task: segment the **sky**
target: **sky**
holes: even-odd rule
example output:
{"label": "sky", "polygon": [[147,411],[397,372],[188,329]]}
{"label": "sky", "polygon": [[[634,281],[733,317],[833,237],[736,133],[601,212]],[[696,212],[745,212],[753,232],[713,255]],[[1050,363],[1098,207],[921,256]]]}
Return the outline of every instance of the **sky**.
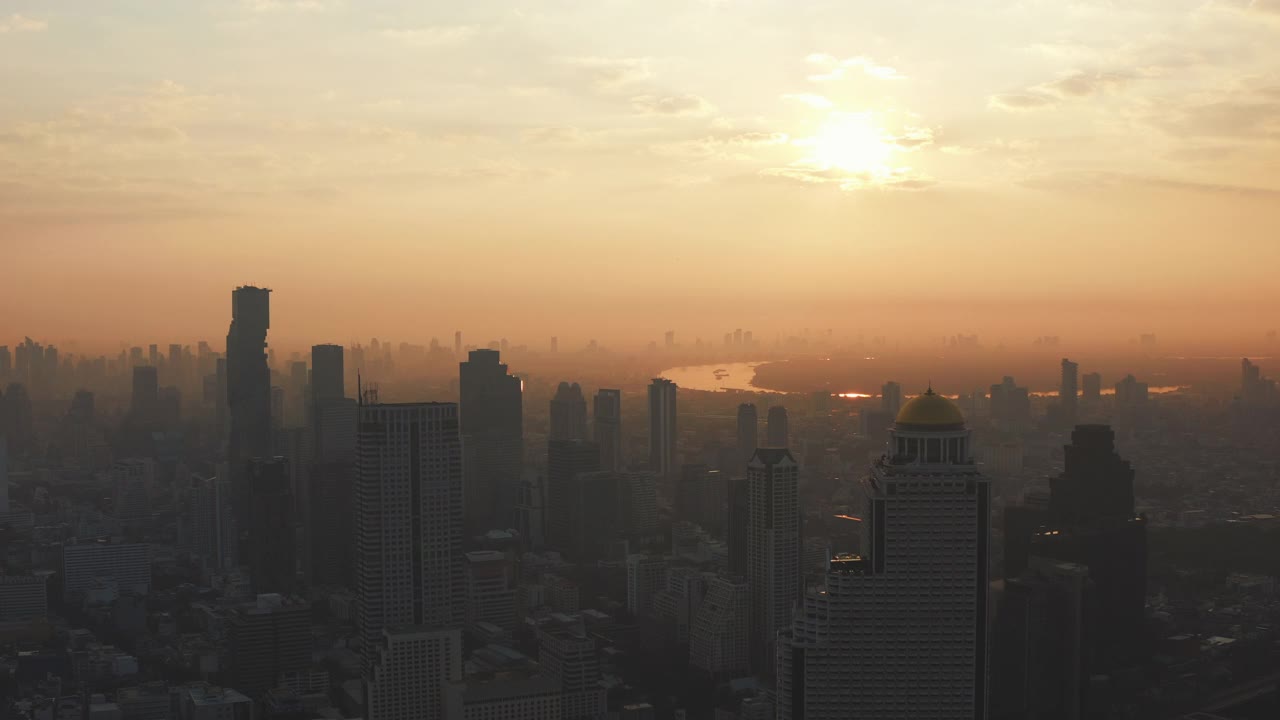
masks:
{"label": "sky", "polygon": [[804,0],[467,0],[95,0],[0,0],[0,301],[0,342],[25,335],[66,343],[191,342],[225,335],[232,287],[250,282],[274,288],[272,341],[299,344],[379,336],[418,342],[463,328],[478,341],[504,336],[531,344],[546,336],[640,343],[674,328],[683,341],[745,327],[766,338],[808,327],[913,338],[963,332],[1008,341],[1045,334],[1120,341],[1144,332],[1222,342],[1262,338],[1280,301],[1280,0]]}

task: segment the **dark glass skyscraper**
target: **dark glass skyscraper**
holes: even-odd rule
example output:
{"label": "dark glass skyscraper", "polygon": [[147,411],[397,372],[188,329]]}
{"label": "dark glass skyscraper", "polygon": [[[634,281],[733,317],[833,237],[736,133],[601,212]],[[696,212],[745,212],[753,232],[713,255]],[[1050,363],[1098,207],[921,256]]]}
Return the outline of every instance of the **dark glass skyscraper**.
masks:
{"label": "dark glass skyscraper", "polygon": [[649,417],[650,421],[649,444],[649,468],[665,480],[671,479],[676,467],[677,434],[677,384],[665,378],[654,378],[649,387]]}
{"label": "dark glass skyscraper", "polygon": [[329,400],[345,398],[344,371],[344,349],[341,345],[331,344],[313,345],[311,352],[311,390],[313,406],[318,406]]}
{"label": "dark glass skyscraper", "polygon": [[593,439],[600,449],[600,469],[615,471],[623,469],[621,425],[621,391],[616,389],[600,389],[594,397],[593,418]]}
{"label": "dark glass skyscraper", "polygon": [[586,440],[586,402],[580,386],[576,383],[561,382],[550,404],[550,440]]}
{"label": "dark glass skyscraper", "polygon": [[466,361],[460,363],[460,399],[461,429],[467,454],[466,471],[466,529],[469,534],[483,532],[496,526],[507,527],[512,523],[523,458],[522,380],[508,373],[508,367],[500,362],[499,352],[492,350],[473,350]]}
{"label": "dark glass skyscraper", "polygon": [[787,409],[782,406],[774,406],[769,409],[767,417],[767,447],[784,448],[789,446],[789,423]]}
{"label": "dark glass skyscraper", "polygon": [[739,404],[737,415],[736,435],[738,455],[744,467],[756,450],[758,445],[758,417],[756,405],[748,403]]}
{"label": "dark glass skyscraper", "polygon": [[295,529],[289,462],[282,457],[252,459],[248,465],[248,475],[251,498],[249,545],[245,550],[249,560],[250,578],[254,592],[288,594],[294,591],[296,574]]}
{"label": "dark glass skyscraper", "polygon": [[[227,405],[230,425],[227,452],[235,501],[237,523],[243,535],[251,527],[249,508],[251,497],[248,463],[252,459],[272,456],[271,395],[271,377],[266,354],[270,290],[251,286],[242,286],[232,292],[232,320],[227,338],[226,368],[227,382]],[[240,547],[243,557],[248,543],[241,542]]]}

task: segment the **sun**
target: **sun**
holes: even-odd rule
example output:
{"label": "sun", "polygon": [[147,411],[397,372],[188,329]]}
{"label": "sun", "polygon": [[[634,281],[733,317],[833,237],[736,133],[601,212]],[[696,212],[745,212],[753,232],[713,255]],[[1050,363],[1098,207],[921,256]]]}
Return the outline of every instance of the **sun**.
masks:
{"label": "sun", "polygon": [[841,113],[830,116],[808,143],[811,153],[810,162],[826,169],[838,169],[846,172],[879,174],[889,171],[887,164],[893,152],[893,147],[889,139],[870,115],[863,113]]}

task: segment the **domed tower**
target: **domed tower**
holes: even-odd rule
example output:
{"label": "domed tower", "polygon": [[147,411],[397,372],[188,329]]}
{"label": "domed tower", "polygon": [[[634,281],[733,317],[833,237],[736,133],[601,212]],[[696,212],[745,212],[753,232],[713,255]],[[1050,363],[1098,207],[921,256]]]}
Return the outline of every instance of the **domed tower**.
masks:
{"label": "domed tower", "polygon": [[778,716],[780,720],[853,718],[987,718],[989,484],[973,463],[970,433],[956,404],[930,389],[906,402],[897,414],[885,455],[874,464],[864,486],[865,499],[863,555],[832,557],[823,588],[808,590],[789,633],[780,636],[778,655]]}

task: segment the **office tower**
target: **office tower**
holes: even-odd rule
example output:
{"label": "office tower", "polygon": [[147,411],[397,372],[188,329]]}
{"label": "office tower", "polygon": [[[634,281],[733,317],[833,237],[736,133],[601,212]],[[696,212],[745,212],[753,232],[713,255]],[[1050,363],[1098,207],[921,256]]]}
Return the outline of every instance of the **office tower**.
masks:
{"label": "office tower", "polygon": [[750,403],[739,404],[737,415],[737,448],[741,461],[744,466],[751,458],[758,446],[758,439],[759,435],[757,410],[755,405]]}
{"label": "office tower", "polygon": [[483,623],[495,626],[506,632],[514,631],[517,623],[515,589],[512,580],[513,569],[510,561],[503,552],[484,550],[465,553],[466,585],[466,623],[469,631]]}
{"label": "office tower", "polygon": [[599,389],[594,397],[593,418],[593,437],[600,450],[600,466],[601,470],[618,471],[623,469],[621,423],[621,391],[616,389]]}
{"label": "office tower", "polygon": [[1115,452],[1113,431],[1107,425],[1080,425],[1073,431],[1071,444],[1064,447],[1064,473],[1050,480],[1051,495],[1045,527],[1032,537],[1031,554],[1082,565],[1088,568],[1096,600],[1096,615],[1090,618],[1090,636],[1096,638],[1099,652],[1115,657],[1139,639],[1143,624],[1146,595],[1146,519],[1135,514],[1134,493],[1134,469]]}
{"label": "office tower", "polygon": [[311,350],[311,400],[313,409],[334,400],[345,399],[345,388],[344,349],[341,345],[331,344],[314,345]]}
{"label": "office tower", "polygon": [[1088,570],[1085,566],[1036,557],[1020,576],[1006,579],[1000,613],[993,635],[994,659],[992,691],[993,715],[997,704],[1001,715],[1009,717],[1079,719],[1084,717],[1083,709],[1087,687],[1090,650],[1085,619],[1093,603]]}
{"label": "office tower", "polygon": [[782,406],[774,406],[769,409],[767,416],[767,426],[766,431],[768,447],[779,448],[789,447],[789,426],[787,410]]}
{"label": "office tower", "polygon": [[339,398],[324,398],[312,409],[314,438],[311,467],[308,476],[308,496],[303,506],[306,510],[304,539],[310,549],[310,576],[312,584],[351,586],[354,579],[354,516],[351,510],[355,502],[356,445],[358,409],[355,399]]}
{"label": "office tower", "polygon": [[745,579],[739,576],[718,576],[708,581],[704,597],[690,628],[690,665],[707,673],[714,679],[723,680],[743,676],[749,671],[749,623],[751,604],[751,587]]}
{"label": "office tower", "polygon": [[[355,515],[356,549],[355,566],[359,613],[357,622],[364,644],[366,674],[376,662],[397,658],[403,648],[397,645],[382,659],[378,649],[385,628],[428,626],[454,629],[463,623],[465,592],[462,559],[462,451],[457,405],[449,403],[366,404],[359,407]],[[400,669],[383,667],[383,673],[400,673]]]}
{"label": "office tower", "polygon": [[289,413],[289,421],[285,423],[277,423],[282,426],[299,427],[305,426],[307,421],[307,409],[310,403],[308,395],[309,377],[308,365],[305,361],[298,360],[290,362],[289,369],[290,369],[287,395],[285,405]]}
{"label": "office tower", "polygon": [[0,575],[0,626],[9,623],[27,623],[47,617],[48,611],[48,600],[47,596],[48,574],[31,576],[19,575]]}
{"label": "office tower", "polygon": [[[232,292],[232,319],[227,337],[226,359],[227,409],[229,417],[227,456],[235,499],[233,503],[237,518],[237,525],[242,535],[251,527],[248,464],[250,459],[272,456],[271,391],[271,377],[266,355],[270,290],[251,286],[241,286]],[[251,546],[248,542],[240,542],[239,549],[242,554]]]}
{"label": "office tower", "polygon": [[1078,395],[1078,364],[1064,358],[1061,363],[1060,402],[1065,421],[1074,423],[1078,415],[1077,409]]}
{"label": "office tower", "polygon": [[101,578],[116,582],[121,591],[135,590],[145,595],[151,585],[151,545],[144,543],[117,543],[94,542],[82,544],[67,545],[63,549],[63,584],[64,602],[78,600],[86,590],[93,586],[95,579]]}
{"label": "office tower", "polygon": [[623,528],[628,540],[635,543],[654,538],[659,534],[657,494],[657,475],[651,472],[628,472],[621,474],[621,482],[619,486],[621,519],[619,527]]}
{"label": "office tower", "polygon": [[654,378],[649,387],[649,469],[657,473],[664,479],[670,479],[675,470],[677,447],[677,385],[672,381],[662,378]]}
{"label": "office tower", "polygon": [[131,416],[138,422],[145,423],[152,423],[158,420],[159,392],[157,370],[155,366],[144,365],[132,368],[132,387],[130,411]]}
{"label": "office tower", "polygon": [[881,392],[881,410],[888,414],[888,418],[894,418],[902,407],[902,389],[900,383],[893,381],[889,381],[882,385]]}
{"label": "office tower", "polygon": [[270,394],[270,406],[271,410],[270,423],[271,429],[277,433],[285,428],[285,418],[286,396],[285,389],[279,386],[272,386]]}
{"label": "office tower", "polygon": [[700,464],[694,465],[687,464],[682,466],[680,479],[676,495],[676,517],[696,524],[719,538],[724,533],[728,475]]}
{"label": "office tower", "polygon": [[284,457],[253,458],[248,465],[251,505],[247,554],[252,587],[258,594],[275,593],[288,594],[294,590],[296,571],[296,550],[295,523],[290,464]]}
{"label": "office tower", "polygon": [[1115,385],[1115,401],[1117,410],[1130,413],[1139,412],[1146,408],[1149,397],[1149,389],[1147,383],[1137,381],[1133,375],[1129,374]]}
{"label": "office tower", "polygon": [[747,466],[748,524],[747,560],[749,580],[752,586],[751,641],[753,664],[759,672],[771,670],[773,645],[776,633],[790,625],[792,609],[801,589],[800,558],[800,513],[798,493],[798,465],[786,448],[759,448]]}
{"label": "office tower", "polygon": [[399,626],[380,631],[369,650],[374,657],[365,683],[366,719],[371,720],[453,720],[459,716],[460,709],[449,708],[448,696],[450,685],[463,680],[461,631],[457,628],[443,629],[415,626]]}
{"label": "office tower", "polygon": [[586,400],[578,383],[561,382],[550,404],[550,440],[587,440]]}
{"label": "office tower", "polygon": [[460,400],[461,428],[468,454],[466,466],[466,532],[470,535],[479,534],[495,527],[507,528],[512,519],[523,460],[522,382],[519,378],[508,374],[506,365],[499,362],[500,353],[490,350],[475,350],[470,353],[469,360],[460,363]]}
{"label": "office tower", "polygon": [[0,381],[6,381],[13,372],[12,361],[12,356],[8,346],[0,346]]}
{"label": "office tower", "polygon": [[186,537],[185,546],[204,561],[206,567],[221,569],[234,564],[238,555],[235,545],[239,535],[233,521],[229,482],[224,478],[192,475],[185,491],[185,512],[184,525]]}
{"label": "office tower", "polygon": [[539,475],[521,482],[519,490],[514,526],[526,549],[541,550],[547,543],[545,507],[545,480]]}
{"label": "office tower", "polygon": [[561,684],[562,700],[563,718],[579,718],[604,719],[607,709],[607,690],[600,684],[601,676],[594,638],[588,635],[580,623],[569,625],[555,625],[538,628],[538,663]]}
{"label": "office tower", "polygon": [[546,493],[547,519],[547,541],[551,547],[576,558],[585,550],[581,529],[588,513],[605,513],[616,506],[616,499],[605,506],[583,505],[584,500],[578,489],[578,476],[585,473],[593,473],[599,470],[600,450],[595,443],[582,440],[553,440],[548,443],[548,463]]}
{"label": "office tower", "polygon": [[1087,402],[1096,403],[1100,400],[1102,383],[1100,373],[1086,373],[1082,378],[1082,397]]}
{"label": "office tower", "polygon": [[15,382],[9,384],[0,400],[0,436],[7,441],[8,455],[10,459],[27,457],[30,453],[35,451],[35,438],[31,398],[25,385]]}
{"label": "office tower", "polygon": [[148,348],[148,361],[151,366],[158,366],[160,362],[160,358],[159,349],[157,344],[150,344]]}
{"label": "office tower", "polygon": [[114,462],[108,472],[113,488],[113,513],[115,518],[123,523],[133,524],[149,519],[151,514],[150,501],[150,492],[154,482],[154,463],[149,459],[127,459]]}
{"label": "office tower", "polygon": [[715,576],[690,567],[671,567],[667,573],[666,586],[652,596],[652,616],[662,623],[674,629],[673,637],[677,643],[687,643],[690,639],[690,629],[705,596],[707,580]]}
{"label": "office tower", "polygon": [[630,554],[626,560],[627,590],[627,610],[635,618],[651,616],[653,596],[666,587],[669,564],[662,557],[640,554]]}
{"label": "office tower", "polygon": [[989,481],[980,474],[972,460],[971,437],[958,406],[930,390],[904,404],[896,418],[885,457],[874,464],[863,488],[866,497],[867,541],[863,556],[839,555],[830,560],[823,587],[807,590],[787,633],[778,638],[778,719],[875,718],[882,720],[925,718],[986,718],[987,712]]}
{"label": "office tower", "polygon": [[311,608],[302,598],[277,594],[258,594],[255,601],[237,605],[227,611],[225,621],[227,640],[226,685],[232,686],[252,698],[261,698],[267,691],[281,686],[284,676],[305,671],[311,665]]}
{"label": "office tower", "polygon": [[997,428],[1004,431],[1014,432],[1026,429],[1031,421],[1031,408],[1029,392],[1026,387],[1017,386],[1013,377],[1005,376],[1000,384],[990,386],[990,415]]}

